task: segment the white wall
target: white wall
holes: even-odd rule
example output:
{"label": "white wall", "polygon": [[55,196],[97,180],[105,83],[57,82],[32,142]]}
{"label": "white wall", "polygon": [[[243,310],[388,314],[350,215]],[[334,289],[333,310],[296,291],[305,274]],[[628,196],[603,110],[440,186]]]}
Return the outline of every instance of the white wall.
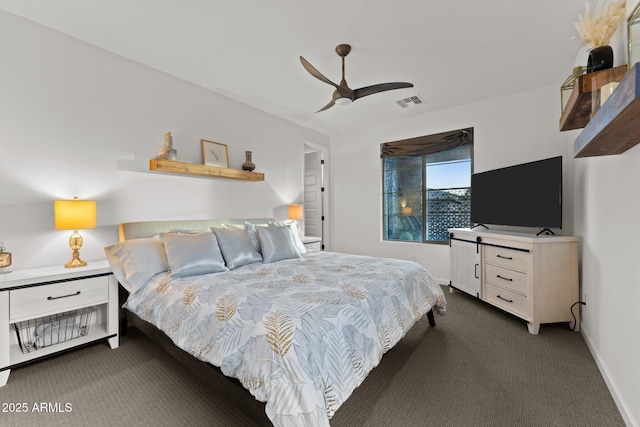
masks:
{"label": "white wall", "polygon": [[[285,205],[302,199],[303,140],[328,147],[328,137],[250,107],[225,97],[4,12],[0,11],[0,177],[0,239],[13,254],[14,269],[50,265],[61,265],[72,257],[68,242],[71,231],[53,230],[53,200],[77,197],[97,200],[98,228],[82,231],[85,243],[80,253],[85,261],[104,259],[103,247],[117,241],[116,225],[121,222],[156,219],[209,218],[286,217]],[[229,180],[173,176],[148,172],[148,160],[156,155],[167,131],[172,131],[179,160],[201,163],[200,138],[228,144],[230,167],[239,169],[245,159],[244,150],[252,150],[257,170],[265,174],[265,181],[257,183]]]}
{"label": "white wall", "polygon": [[[587,303],[581,313],[582,332],[628,426],[640,426],[640,339],[640,312],[636,305],[640,298],[640,233],[636,227],[640,213],[640,200],[637,195],[640,187],[640,146],[636,146],[626,152],[618,155],[575,160],[574,190],[575,194],[575,230],[582,238],[581,296]],[[616,65],[625,64],[627,55],[626,29],[623,21],[612,41]],[[627,17],[631,13],[637,2],[627,2]],[[638,134],[638,128],[628,130]],[[571,132],[575,138],[579,131]]]}
{"label": "white wall", "polygon": [[640,233],[636,226],[640,212],[640,202],[637,195],[640,187],[640,145],[620,155],[576,160],[576,226],[582,238],[582,296],[588,303],[582,311],[582,333],[587,341],[619,405],[626,416],[627,424],[637,426],[640,421],[640,335],[638,330],[640,323],[640,311],[637,306],[640,296]]}
{"label": "white wall", "polygon": [[474,127],[474,171],[478,172],[519,163],[562,155],[564,159],[564,199],[563,230],[555,230],[562,234],[572,234],[572,161],[571,148],[566,136],[558,131],[558,119],[560,112],[559,87],[549,87],[414,117],[391,125],[372,127],[361,132],[340,136],[332,146],[333,164],[333,183],[340,183],[333,189],[334,205],[333,220],[333,250],[348,252],[415,260],[424,265],[436,279],[449,282],[449,256],[448,245],[391,242],[382,240],[381,165],[379,145],[384,142],[470,127]]}

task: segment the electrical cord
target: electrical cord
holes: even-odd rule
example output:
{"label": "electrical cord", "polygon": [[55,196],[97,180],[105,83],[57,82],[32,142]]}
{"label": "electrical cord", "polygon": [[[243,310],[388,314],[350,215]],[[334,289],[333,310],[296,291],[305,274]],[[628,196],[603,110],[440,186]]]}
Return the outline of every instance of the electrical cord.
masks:
{"label": "electrical cord", "polygon": [[573,327],[569,327],[567,323],[567,325],[565,325],[565,328],[571,331],[575,331],[576,326],[577,324],[577,320],[575,315],[573,311],[574,305],[575,307],[578,303],[579,304],[586,306],[586,302],[578,301],[571,305],[570,310],[574,320],[573,325]]}

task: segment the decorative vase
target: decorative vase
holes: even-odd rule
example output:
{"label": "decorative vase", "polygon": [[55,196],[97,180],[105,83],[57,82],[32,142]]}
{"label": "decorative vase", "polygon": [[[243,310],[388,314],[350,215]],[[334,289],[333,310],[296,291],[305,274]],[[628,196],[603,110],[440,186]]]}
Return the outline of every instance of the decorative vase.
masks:
{"label": "decorative vase", "polygon": [[613,50],[611,46],[605,45],[607,46],[602,46],[591,49],[589,53],[587,65],[587,73],[608,69],[613,67]]}
{"label": "decorative vase", "polygon": [[248,171],[252,171],[254,170],[256,166],[255,165],[252,161],[252,151],[247,151],[245,152],[246,156],[246,160],[242,165],[242,169]]}

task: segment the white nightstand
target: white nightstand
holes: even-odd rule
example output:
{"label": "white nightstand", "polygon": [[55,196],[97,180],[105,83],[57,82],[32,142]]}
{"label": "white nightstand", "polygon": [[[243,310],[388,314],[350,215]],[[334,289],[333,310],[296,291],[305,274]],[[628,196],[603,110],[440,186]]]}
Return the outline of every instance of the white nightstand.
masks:
{"label": "white nightstand", "polygon": [[[6,385],[11,369],[27,362],[78,346],[106,339],[113,350],[119,346],[118,315],[118,284],[106,261],[88,263],[87,267],[67,268],[61,266],[32,269],[16,270],[6,274],[0,274],[0,387]],[[40,345],[29,346],[27,342],[22,342],[27,333],[31,339],[36,336],[35,322],[46,327],[39,329],[61,331],[63,324],[68,326],[69,330],[64,330],[55,337],[44,337],[45,333],[40,332],[39,341]],[[80,313],[85,311],[91,312],[88,328],[83,328],[77,322],[90,317],[80,317]],[[61,320],[63,312],[70,321]],[[72,315],[77,309],[77,316]]]}
{"label": "white nightstand", "polygon": [[305,247],[308,252],[321,251],[321,239],[320,237],[310,236],[301,236],[301,240]]}

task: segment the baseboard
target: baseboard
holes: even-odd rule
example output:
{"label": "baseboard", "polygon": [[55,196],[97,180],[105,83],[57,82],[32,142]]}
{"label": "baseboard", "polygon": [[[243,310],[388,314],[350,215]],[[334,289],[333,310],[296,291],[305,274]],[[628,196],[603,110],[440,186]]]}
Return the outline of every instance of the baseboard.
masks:
{"label": "baseboard", "polygon": [[580,333],[582,334],[593,357],[618,408],[625,422],[628,427],[640,427],[637,421],[633,417],[625,400],[621,394],[609,372],[606,365],[602,359],[600,354],[595,347],[582,323]]}
{"label": "baseboard", "polygon": [[447,278],[447,280],[443,279],[434,278],[435,281],[438,285],[443,286],[448,286],[450,282]]}

